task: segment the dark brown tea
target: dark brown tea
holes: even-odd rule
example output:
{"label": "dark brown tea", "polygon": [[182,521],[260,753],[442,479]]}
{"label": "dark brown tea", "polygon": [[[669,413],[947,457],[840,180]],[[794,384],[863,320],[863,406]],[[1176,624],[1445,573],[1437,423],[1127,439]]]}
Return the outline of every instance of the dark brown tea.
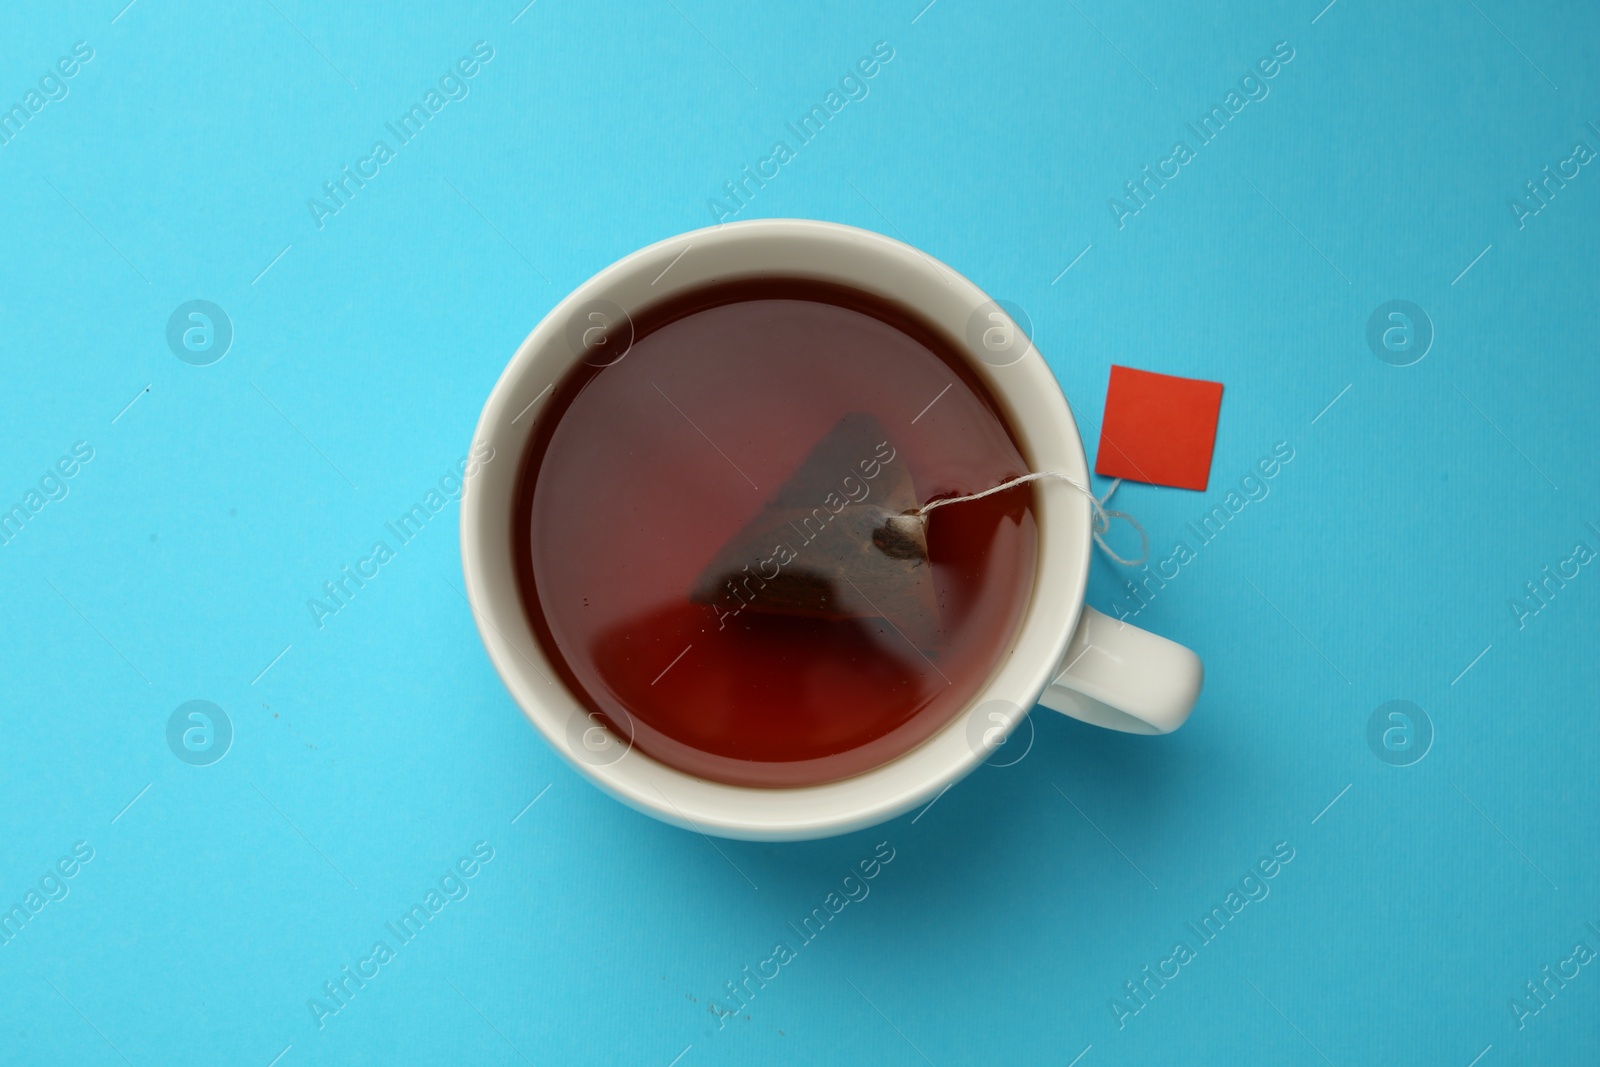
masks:
{"label": "dark brown tea", "polygon": [[[985,490],[1029,470],[994,403],[951,341],[907,310],[851,288],[807,281],[771,279],[707,288],[632,315],[632,343],[623,356],[580,362],[547,399],[523,465],[514,532],[523,601],[532,623],[571,691],[641,752],[694,776],[739,785],[794,787],[842,779],[881,765],[921,743],[951,719],[991,675],[1012,641],[1035,579],[1037,540],[1031,485],[907,518],[929,500]],[[598,350],[621,352],[626,338],[611,337]]]}

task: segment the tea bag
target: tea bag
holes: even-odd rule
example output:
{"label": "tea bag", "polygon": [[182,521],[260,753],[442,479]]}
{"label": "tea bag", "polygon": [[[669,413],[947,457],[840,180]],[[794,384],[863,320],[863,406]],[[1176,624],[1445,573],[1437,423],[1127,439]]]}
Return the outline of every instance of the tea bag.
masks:
{"label": "tea bag", "polygon": [[927,548],[926,523],[909,470],[898,458],[877,418],[866,413],[842,417],[758,514],[723,546],[695,583],[690,600],[714,606],[723,625],[743,611],[837,620],[883,618],[924,653],[936,650],[939,636],[938,602]]}
{"label": "tea bag", "polygon": [[[724,545],[694,584],[690,601],[713,606],[723,627],[743,611],[838,620],[882,618],[926,655],[937,655],[940,630],[938,602],[927,546],[927,517],[937,508],[975,501],[1040,480],[1064,481],[1088,499],[1092,514],[1091,535],[1115,562],[1136,567],[1148,557],[1148,535],[1127,513],[1104,507],[1120,480],[1101,498],[1073,476],[1059,471],[1027,472],[980,491],[920,502],[909,471],[898,458],[877,418],[866,413],[842,417],[759,513]],[[1141,537],[1141,555],[1130,560],[1115,553],[1104,538],[1114,517],[1127,521]]]}

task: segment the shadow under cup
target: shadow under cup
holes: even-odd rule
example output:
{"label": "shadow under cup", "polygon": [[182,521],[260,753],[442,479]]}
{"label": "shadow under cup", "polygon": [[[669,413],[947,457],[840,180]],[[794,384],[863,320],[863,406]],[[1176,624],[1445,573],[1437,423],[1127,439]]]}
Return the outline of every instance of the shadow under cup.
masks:
{"label": "shadow under cup", "polygon": [[845,779],[885,764],[927,740],[972,701],[1012,646],[1034,584],[1039,546],[1032,485],[940,509],[927,515],[925,559],[913,551],[885,563],[859,508],[898,513],[939,498],[981,492],[1029,470],[998,406],[970,368],[959,345],[907,308],[843,285],[777,277],[695,289],[583,338],[598,357],[579,361],[554,387],[522,457],[511,536],[522,608],[566,686],[611,738],[597,738],[592,727],[566,739],[575,757],[593,763],[619,758],[631,748],[694,777],[740,786],[795,788]]}

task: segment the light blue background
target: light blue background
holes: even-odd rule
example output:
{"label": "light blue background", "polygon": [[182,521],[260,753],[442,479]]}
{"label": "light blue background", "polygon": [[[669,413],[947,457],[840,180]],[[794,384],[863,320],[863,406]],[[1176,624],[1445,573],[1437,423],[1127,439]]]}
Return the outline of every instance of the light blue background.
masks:
{"label": "light blue background", "polygon": [[[1521,229],[1507,202],[1581,140],[1600,150],[1600,20],[1591,4],[1453,0],[1225,5],[940,1],[721,5],[701,0],[414,5],[108,1],[11,6],[0,19],[0,99],[8,108],[81,39],[96,56],[0,153],[0,507],[9,508],[79,439],[95,457],[0,553],[3,604],[0,903],[9,908],[78,840],[96,855],[0,952],[0,1062],[93,1064],[614,1063],[1032,1063],[1539,1064],[1588,1062],[1600,1051],[1600,966],[1590,964],[1519,1030],[1508,1002],[1582,940],[1600,951],[1596,797],[1599,567],[1588,566],[1520,629],[1508,602],[1600,525],[1595,417],[1600,165],[1590,164]],[[628,811],[584,783],[528,727],[488,664],[461,596],[454,503],[319,631],[304,604],[463,456],[481,403],[517,343],[569,288],[629,250],[712,221],[706,203],[882,40],[896,57],[739,215],[824,217],[908,239],[1024,309],[1094,448],[1111,362],[1226,383],[1210,488],[1202,494],[1128,484],[1115,499],[1150,530],[1159,557],[1281,440],[1296,457],[1138,616],[1205,657],[1207,688],[1189,726],[1167,739],[1116,736],[1040,711],[1026,759],[976,773],[922,813],[855,836],[802,845],[711,844]],[[455,101],[319,231],[305,203],[481,39],[496,54]],[[320,1031],[307,1003],[480,840],[495,859]],[[1120,231],[1106,204],[1282,40],[1296,58]],[[1296,851],[1270,888],[1120,1029],[1110,1003],[1281,841]],[[885,839],[896,859],[723,1030],[707,1008]],[[225,707],[236,733],[228,756],[207,768],[180,763],[164,741],[168,715],[191,698]],[[1425,360],[1396,369],[1366,347],[1367,315],[1397,297],[1422,305],[1438,334]],[[167,350],[168,314],[197,297],[225,307],[237,336],[223,361],[196,369]],[[1420,764],[1392,768],[1367,748],[1367,717],[1391,698],[1424,707],[1438,736]],[[1117,568],[1100,557],[1090,602],[1126,604]]]}

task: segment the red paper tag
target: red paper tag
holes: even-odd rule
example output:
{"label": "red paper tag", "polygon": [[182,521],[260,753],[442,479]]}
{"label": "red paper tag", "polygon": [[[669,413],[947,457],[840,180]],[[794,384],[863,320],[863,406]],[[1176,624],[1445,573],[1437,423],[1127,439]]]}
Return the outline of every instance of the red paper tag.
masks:
{"label": "red paper tag", "polygon": [[1193,490],[1205,490],[1208,481],[1223,388],[1221,383],[1166,375],[1112,365],[1095,470],[1100,475]]}

